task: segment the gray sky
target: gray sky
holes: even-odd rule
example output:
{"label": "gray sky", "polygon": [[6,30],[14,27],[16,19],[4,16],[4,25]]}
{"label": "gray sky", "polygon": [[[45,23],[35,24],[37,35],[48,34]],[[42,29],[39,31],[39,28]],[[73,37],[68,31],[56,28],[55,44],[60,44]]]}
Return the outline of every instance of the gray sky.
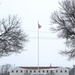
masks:
{"label": "gray sky", "polygon": [[[53,66],[59,66],[68,67],[72,67],[72,64],[73,66],[75,62],[74,60],[70,61],[67,61],[67,57],[63,56],[62,57],[59,53],[61,49],[62,50],[66,48],[64,44],[64,42],[65,40],[57,38],[57,34],[56,33],[52,33],[52,31],[50,31],[50,16],[53,11],[58,9],[59,7],[58,1],[60,0],[0,0],[1,4],[0,5],[0,19],[4,17],[6,17],[10,14],[11,15],[15,15],[15,14],[19,16],[21,18],[22,22],[22,26],[21,26],[24,31],[24,33],[25,31],[27,35],[28,33],[28,37],[29,41],[24,48],[25,49],[27,50],[25,51],[24,51],[20,54],[14,54],[7,57],[0,58],[0,65],[2,65],[8,63],[13,65],[15,64],[17,66],[36,66],[38,65],[38,61],[37,57],[38,53],[37,54],[38,50],[38,45],[37,41],[38,43],[37,36],[37,28],[38,22],[39,20],[39,24],[42,26],[40,30],[39,31],[40,35],[39,33],[40,40],[39,38],[39,48],[40,52],[39,53],[40,57],[39,62],[40,66],[50,66],[50,62],[52,65]],[[42,37],[44,38],[41,38]]]}

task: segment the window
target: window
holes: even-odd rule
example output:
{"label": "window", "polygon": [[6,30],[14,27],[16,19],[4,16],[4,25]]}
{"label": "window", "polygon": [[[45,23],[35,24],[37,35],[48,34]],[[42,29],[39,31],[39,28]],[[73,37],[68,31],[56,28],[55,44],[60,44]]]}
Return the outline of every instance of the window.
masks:
{"label": "window", "polygon": [[45,72],[43,69],[43,74]]}
{"label": "window", "polygon": [[48,73],[50,71],[47,70],[46,72]]}
{"label": "window", "polygon": [[26,73],[28,73],[28,70],[26,70]]}
{"label": "window", "polygon": [[60,72],[62,73],[62,69]]}
{"label": "window", "polygon": [[51,72],[52,74],[52,69]]}
{"label": "window", "polygon": [[30,74],[32,72],[30,69]]}
{"label": "window", "polygon": [[40,74],[40,69],[39,72]]}
{"label": "window", "polygon": [[67,71],[68,70],[65,70],[65,74]]}
{"label": "window", "polygon": [[22,69],[20,72],[22,73]]}
{"label": "window", "polygon": [[12,74],[14,72],[12,69]]}
{"label": "window", "polygon": [[36,72],[34,69],[34,74]]}
{"label": "window", "polygon": [[18,70],[16,70],[16,73],[18,73]]}
{"label": "window", "polygon": [[56,70],[56,73],[58,73],[58,70]]}

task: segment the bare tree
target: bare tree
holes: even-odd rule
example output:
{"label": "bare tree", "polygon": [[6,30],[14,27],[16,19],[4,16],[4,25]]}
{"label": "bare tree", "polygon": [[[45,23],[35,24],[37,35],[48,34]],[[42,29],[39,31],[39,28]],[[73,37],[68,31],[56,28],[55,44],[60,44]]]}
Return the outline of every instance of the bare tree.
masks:
{"label": "bare tree", "polygon": [[26,37],[28,36],[24,33],[23,32],[20,26],[21,26],[21,20],[16,16],[11,17],[13,16],[7,16],[9,17],[5,19],[4,17],[1,21],[0,19],[0,57],[5,56],[7,56],[13,53],[20,53],[23,49],[23,43],[26,43],[27,41]]}
{"label": "bare tree", "polygon": [[9,64],[4,64],[6,65],[2,65],[0,68],[0,75],[9,75],[9,70],[12,66]]}
{"label": "bare tree", "polygon": [[67,50],[63,51],[61,51],[61,54],[67,55],[69,58],[70,59],[74,59],[75,57],[75,0],[64,0],[59,3],[60,4],[60,8],[59,11],[54,11],[51,16],[51,20],[52,24],[53,24],[57,25],[54,27],[53,25],[53,31],[59,32],[58,37],[60,37],[66,39],[65,43],[67,47]]}

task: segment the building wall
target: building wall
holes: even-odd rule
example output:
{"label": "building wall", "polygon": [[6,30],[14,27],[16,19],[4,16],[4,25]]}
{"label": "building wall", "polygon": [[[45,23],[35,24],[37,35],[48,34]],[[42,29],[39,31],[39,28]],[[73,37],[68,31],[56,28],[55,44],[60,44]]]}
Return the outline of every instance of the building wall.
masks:
{"label": "building wall", "polygon": [[[64,67],[59,68],[49,69],[40,69],[38,72],[38,69],[25,69],[17,67],[10,70],[10,75],[38,75],[39,72],[39,75],[69,75],[69,69],[63,68]],[[21,71],[22,71],[22,72],[21,73]]]}
{"label": "building wall", "polygon": [[24,75],[25,71],[24,69],[18,67],[14,67],[16,68],[13,68],[9,71],[10,75]]}
{"label": "building wall", "polygon": [[[40,70],[39,74],[42,75],[42,74],[45,75],[69,75],[69,69],[68,69],[61,67],[62,68],[50,69],[40,69]],[[38,70],[28,70],[28,74],[32,74],[33,75],[38,74]]]}
{"label": "building wall", "polygon": [[54,71],[55,75],[69,75],[69,69],[61,67],[60,68],[56,68]]}
{"label": "building wall", "polygon": [[[29,69],[28,71],[28,74],[35,75],[37,74],[44,75],[50,74],[50,71],[52,70],[48,69],[40,69],[39,71],[36,69],[32,69],[34,70]],[[26,70],[25,73],[27,73],[26,71],[28,70]]]}

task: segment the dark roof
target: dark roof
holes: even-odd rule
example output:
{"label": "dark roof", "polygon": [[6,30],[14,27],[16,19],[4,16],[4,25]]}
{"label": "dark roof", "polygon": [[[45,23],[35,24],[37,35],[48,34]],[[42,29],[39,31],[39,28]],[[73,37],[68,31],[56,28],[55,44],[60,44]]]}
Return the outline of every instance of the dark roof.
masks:
{"label": "dark roof", "polygon": [[[39,67],[39,69],[52,69],[57,68],[59,67],[55,67],[51,66],[49,67]],[[19,68],[28,69],[38,69],[38,67],[22,67],[22,66]]]}

